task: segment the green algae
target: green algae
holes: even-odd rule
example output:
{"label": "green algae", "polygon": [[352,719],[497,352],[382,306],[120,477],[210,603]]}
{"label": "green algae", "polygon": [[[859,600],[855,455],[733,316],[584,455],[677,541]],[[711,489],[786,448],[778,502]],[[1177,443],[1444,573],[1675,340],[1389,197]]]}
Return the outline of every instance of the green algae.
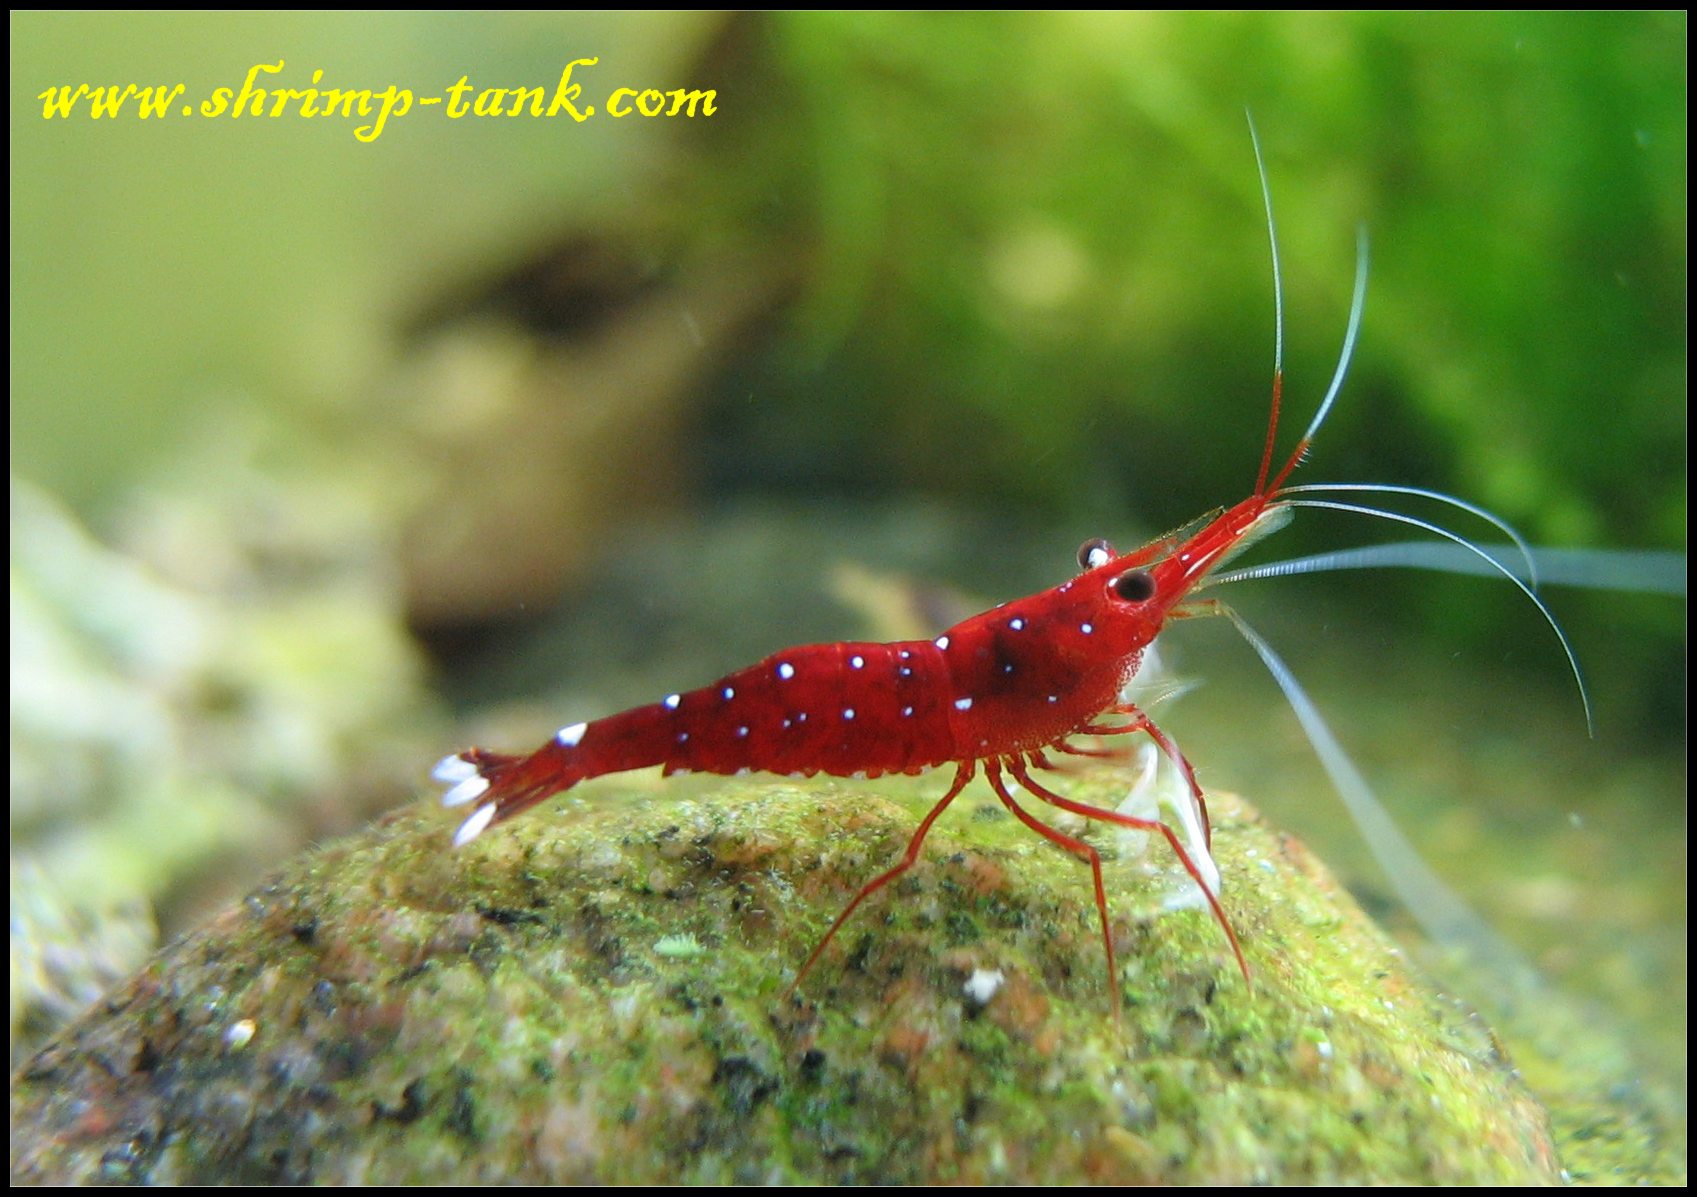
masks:
{"label": "green algae", "polygon": [[[899,855],[937,778],[866,783],[689,778],[657,785],[642,777],[608,780],[453,852],[446,818],[419,807],[304,856],[204,929],[180,939],[13,1078],[13,1179],[29,1181],[468,1182],[1537,1182],[1559,1175],[1544,1116],[1490,1036],[1466,1010],[1426,987],[1301,845],[1225,794],[1212,799],[1226,902],[1255,974],[1247,989],[1217,926],[1204,911],[1161,912],[1171,862],[1122,854],[1101,835],[1120,973],[1114,1020],[1087,871],[992,807],[963,800],[934,830],[919,865],[858,911],[794,997],[784,993],[800,961],[856,889]],[[1113,801],[1106,775],[1069,783],[1081,798]],[[657,954],[654,945],[684,935],[699,951]],[[1000,971],[999,985],[969,989],[968,978]]]}

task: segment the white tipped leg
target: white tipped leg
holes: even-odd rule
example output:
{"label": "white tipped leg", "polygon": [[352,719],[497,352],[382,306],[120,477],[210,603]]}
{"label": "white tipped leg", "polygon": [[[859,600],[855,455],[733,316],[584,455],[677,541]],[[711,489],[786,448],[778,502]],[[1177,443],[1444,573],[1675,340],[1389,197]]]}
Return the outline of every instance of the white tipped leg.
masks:
{"label": "white tipped leg", "polygon": [[487,791],[490,785],[488,780],[480,776],[472,776],[451,787],[442,797],[441,801],[443,806],[452,808],[473,801]]}
{"label": "white tipped leg", "polygon": [[455,754],[444,758],[432,768],[431,777],[442,784],[451,785],[461,782],[477,775],[478,769],[476,765],[461,755]]}
{"label": "white tipped leg", "polygon": [[[1218,867],[1207,848],[1195,799],[1182,776],[1154,743],[1140,745],[1137,775],[1126,798],[1117,809],[1118,813],[1149,821],[1162,822],[1166,812],[1172,812],[1172,825],[1208,886],[1216,895],[1221,891],[1222,882]],[[1206,896],[1187,875],[1178,888],[1167,897],[1164,905],[1169,909],[1201,908],[1206,905]],[[1142,854],[1153,833],[1121,828],[1119,832],[1123,850],[1134,857]]]}
{"label": "white tipped leg", "polygon": [[455,847],[461,847],[478,837],[489,825],[493,819],[497,808],[493,802],[480,807],[463,822],[455,834],[453,842]]}
{"label": "white tipped leg", "polygon": [[[1161,821],[1161,802],[1158,787],[1163,780],[1160,775],[1161,752],[1153,742],[1144,742],[1138,746],[1136,767],[1131,787],[1122,803],[1116,808],[1118,813],[1150,821]],[[1141,856],[1152,833],[1128,830],[1122,830],[1121,835],[1131,854]]]}

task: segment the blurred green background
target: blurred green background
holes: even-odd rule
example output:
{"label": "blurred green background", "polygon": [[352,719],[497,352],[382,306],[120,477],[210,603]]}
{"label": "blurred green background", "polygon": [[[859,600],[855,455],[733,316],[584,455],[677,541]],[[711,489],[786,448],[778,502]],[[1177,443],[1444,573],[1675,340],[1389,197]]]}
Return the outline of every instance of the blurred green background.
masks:
{"label": "blurred green background", "polygon": [[[550,345],[591,336],[657,293],[679,310],[642,348],[704,356],[688,385],[603,418],[671,422],[650,447],[666,456],[650,497],[672,509],[730,496],[925,498],[1001,520],[1135,535],[1172,526],[1243,492],[1259,447],[1270,360],[1270,282],[1243,109],[1263,125],[1287,269],[1291,409],[1303,419],[1324,388],[1341,334],[1358,223],[1374,244],[1367,325],[1353,378],[1305,476],[1422,483],[1485,503],[1544,545],[1681,548],[1684,535],[1684,125],[1681,15],[1456,17],[1150,16],[18,17],[13,61],[13,422],[15,467],[102,526],[239,410],[265,444],[439,476],[456,463],[408,437],[424,419],[395,380],[429,332],[495,322]],[[286,83],[438,89],[466,74],[474,85],[551,85],[563,60],[592,56],[585,99],[618,85],[715,88],[719,111],[690,120],[443,119],[422,109],[364,145],[344,119],[42,121],[31,95],[54,82],[184,81],[190,99],[282,58]],[[1564,615],[1636,674],[1610,697],[1623,734],[1670,718],[1682,681],[1666,639],[1679,618],[1614,599]],[[1495,653],[1504,639],[1547,646],[1507,589],[1432,589],[1392,574],[1376,592],[1436,645]],[[1292,552],[1361,532],[1341,517],[1307,517],[1289,539]]]}
{"label": "blurred green background", "polygon": [[[250,884],[267,861],[415,795],[421,766],[466,738],[527,743],[558,723],[701,682],[789,642],[907,631],[1059,580],[1088,535],[1130,544],[1247,494],[1260,451],[1271,370],[1273,290],[1246,107],[1264,141],[1286,273],[1288,446],[1325,390],[1343,334],[1359,224],[1373,244],[1365,326],[1349,382],[1299,481],[1359,480],[1432,486],[1489,506],[1542,546],[1683,551],[1685,534],[1685,15],[1665,13],[1425,15],[13,15],[12,20],[13,905],[58,887],[78,897],[39,903],[43,936],[117,942],[20,970],[14,931],[13,1029],[52,1023],[39,995],[91,991],[152,940]],[[1509,586],[1403,571],[1245,584],[1232,601],[1271,634],[1437,867],[1548,970],[1635,1018],[1677,1007],[1650,1040],[1683,1045],[1683,599],[1552,589],[1592,686],[1600,736],[1590,743],[1550,630]],[[366,144],[350,119],[43,119],[39,93],[52,85],[184,83],[186,103],[282,59],[278,85],[362,88],[544,87],[576,69],[591,119],[463,118],[418,108]],[[1376,891],[1276,693],[1221,627],[1192,628],[1178,667],[1208,684],[1171,716],[1209,785],[1242,789]],[[603,99],[617,86],[715,90],[713,115],[610,119]],[[1391,539],[1354,517],[1308,511],[1261,558]]]}

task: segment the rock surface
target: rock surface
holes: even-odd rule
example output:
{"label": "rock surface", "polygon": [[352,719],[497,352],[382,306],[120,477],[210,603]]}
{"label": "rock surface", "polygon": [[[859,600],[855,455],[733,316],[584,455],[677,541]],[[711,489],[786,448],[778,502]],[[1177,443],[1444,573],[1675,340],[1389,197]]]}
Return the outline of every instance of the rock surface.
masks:
{"label": "rock surface", "polygon": [[[453,819],[422,804],[308,854],[202,929],[179,940],[21,1068],[12,1083],[12,1179],[27,1183],[932,1182],[1051,1183],[1529,1183],[1559,1179],[1545,1116],[1478,1019],[1426,986],[1306,850],[1228,794],[1211,798],[1225,901],[1255,975],[1248,989],[1205,910],[1162,911],[1175,872],[1162,852],[1133,853],[1097,828],[1086,833],[1103,852],[1120,973],[1115,1025],[1087,868],[1028,832],[973,786],[936,826],[917,867],[857,911],[793,999],[783,992],[806,953],[861,884],[896,860],[939,780],[654,779],[637,775],[594,783],[455,852],[448,849]],[[1108,773],[1063,782],[1075,797],[1112,804],[1119,798]]]}

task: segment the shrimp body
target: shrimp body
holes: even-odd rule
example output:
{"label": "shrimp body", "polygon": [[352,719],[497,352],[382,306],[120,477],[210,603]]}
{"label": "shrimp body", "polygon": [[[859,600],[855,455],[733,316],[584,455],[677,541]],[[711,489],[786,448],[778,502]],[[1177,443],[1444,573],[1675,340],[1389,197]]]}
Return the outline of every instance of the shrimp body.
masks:
{"label": "shrimp body", "polygon": [[[453,786],[443,800],[450,806],[483,799],[469,824],[471,836],[591,777],[658,765],[666,772],[814,774],[873,778],[889,773],[916,774],[939,765],[1026,755],[1095,728],[1095,718],[1114,707],[1171,606],[1200,572],[1175,569],[1184,549],[1151,571],[1136,565],[1161,543],[1118,558],[1095,541],[1087,547],[1102,561],[1063,584],[966,619],[932,640],[812,644],[786,649],[703,687],[589,722],[569,725],[528,757],[510,757],[473,749],[440,762],[435,776]],[[1159,579],[1175,579],[1171,591]]]}
{"label": "shrimp body", "polygon": [[1111,618],[1086,601],[1077,580],[964,621],[933,640],[813,644],[787,649],[700,688],[590,722],[566,727],[529,757],[513,759],[475,749],[442,762],[437,777],[457,784],[448,796],[450,806],[484,797],[498,823],[587,778],[658,765],[666,772],[747,773],[876,777],[890,773],[915,774],[945,763],[1024,752],[1055,744],[1111,705],[1152,634],[1133,627],[1132,648],[1104,659],[1091,636],[1105,644],[1115,635]]}
{"label": "shrimp body", "polygon": [[461,836],[465,840],[588,778],[657,765],[670,772],[814,774],[873,778],[889,773],[916,774],[937,766],[1026,756],[1082,733],[1101,733],[1095,719],[1107,711],[1133,712],[1115,705],[1173,606],[1271,509],[1268,496],[1257,496],[1221,515],[1180,545],[1164,540],[1120,556],[1099,540],[1081,550],[1082,573],[1064,583],[964,620],[932,640],[812,644],[784,650],[705,686],[586,723],[568,725],[528,757],[511,757],[473,749],[440,762],[435,776],[452,786],[443,800],[450,806],[483,799]]}
{"label": "shrimp body", "polygon": [[[1020,806],[1003,776],[1004,770],[1040,800],[1089,817],[1162,834],[1203,892],[1248,978],[1235,932],[1189,853],[1165,824],[1079,804],[1044,788],[1029,770],[1054,767],[1044,750],[1098,754],[1067,743],[1071,736],[1147,732],[1180,767],[1208,832],[1206,806],[1192,769],[1177,748],[1140,710],[1119,698],[1166,619],[1210,569],[1278,508],[1268,487],[1181,540],[1163,538],[1130,553],[1116,555],[1104,540],[1088,542],[1079,552],[1081,572],[1064,583],[964,620],[932,640],[814,644],[784,650],[700,688],[586,723],[567,725],[528,757],[472,749],[442,760],[433,775],[447,786],[444,805],[478,804],[454,837],[457,845],[590,777],[659,765],[666,772],[817,774],[870,778],[955,764],[955,782],[917,830],[901,863],[863,887],[797,975],[796,984],[858,903],[912,865],[932,823],[981,767],[1002,803],[1033,830],[1092,864],[1111,983],[1115,968],[1099,855],[1090,845],[1047,825]],[[1131,716],[1130,723],[1102,725],[1103,714]]]}
{"label": "shrimp body", "polygon": [[1295,506],[1343,506],[1289,498],[1283,484],[1305,454],[1343,379],[1360,318],[1366,274],[1363,240],[1345,345],[1333,383],[1316,416],[1280,469],[1273,468],[1282,374],[1275,360],[1273,396],[1259,471],[1249,497],[1205,520],[1190,535],[1168,535],[1122,555],[1100,539],[1079,549],[1079,572],[1065,582],[966,619],[932,640],[805,645],[779,652],[701,688],[586,723],[571,723],[527,757],[505,755],[474,748],[439,761],[432,775],[446,787],[445,806],[475,805],[454,837],[457,846],[590,777],[659,765],[667,774],[686,771],[875,777],[954,765],[954,781],[914,831],[900,862],[861,888],[797,972],[792,992],[860,902],[912,867],[934,822],[979,770],[1007,809],[1026,826],[1091,865],[1111,989],[1117,974],[1099,852],[1087,842],[1044,823],[1021,803],[1032,799],[1089,819],[1160,834],[1203,893],[1247,981],[1250,975],[1238,938],[1214,891],[1176,833],[1164,823],[1076,802],[1043,786],[1031,771],[1057,768],[1046,753],[1111,754],[1069,743],[1070,737],[1146,733],[1177,766],[1196,806],[1205,845],[1212,845],[1206,804],[1194,770],[1170,738],[1122,694],[1166,620],[1197,613],[1230,613],[1218,604],[1185,601],[1225,558],[1281,524]]}

